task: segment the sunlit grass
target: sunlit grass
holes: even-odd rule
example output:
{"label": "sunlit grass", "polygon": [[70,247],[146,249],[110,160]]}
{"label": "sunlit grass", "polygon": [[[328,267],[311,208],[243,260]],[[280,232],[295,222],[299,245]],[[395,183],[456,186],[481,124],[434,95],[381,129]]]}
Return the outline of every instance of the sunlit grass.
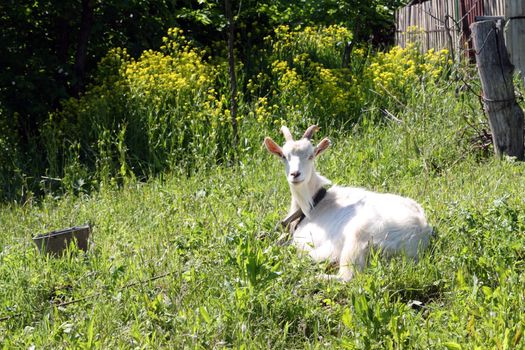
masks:
{"label": "sunlit grass", "polygon": [[[212,166],[190,175],[174,172],[146,183],[130,181],[121,188],[109,186],[90,194],[50,197],[20,206],[4,206],[0,215],[2,232],[0,239],[0,317],[15,316],[0,323],[0,342],[6,347],[125,347],[198,347],[301,348],[306,347],[411,348],[522,346],[521,336],[524,305],[523,255],[525,220],[523,199],[525,166],[508,161],[478,161],[471,155],[460,156],[464,148],[455,131],[462,128],[460,118],[449,116],[445,107],[438,109],[413,105],[413,109],[435,119],[431,123],[411,115],[410,111],[402,115],[403,125],[393,122],[379,125],[362,123],[350,133],[323,130],[335,143],[319,162],[318,169],[339,185],[349,184],[408,195],[422,203],[437,234],[429,250],[418,264],[397,259],[387,262],[373,256],[370,267],[348,284],[316,280],[316,275],[324,268],[296,255],[294,247],[275,245],[279,232],[274,230],[275,223],[286,213],[289,195],[280,164],[261,148],[234,167]],[[91,250],[86,254],[73,250],[60,259],[40,255],[31,240],[33,234],[87,222],[94,224]]]}

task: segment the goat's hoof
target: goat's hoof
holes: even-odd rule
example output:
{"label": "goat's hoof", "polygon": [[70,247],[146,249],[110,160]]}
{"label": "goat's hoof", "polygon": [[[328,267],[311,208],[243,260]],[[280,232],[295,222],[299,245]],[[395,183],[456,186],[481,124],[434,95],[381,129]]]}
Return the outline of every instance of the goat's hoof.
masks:
{"label": "goat's hoof", "polygon": [[291,238],[289,234],[285,233],[284,234],[280,236],[277,240],[276,244],[279,246],[287,246],[291,244]]}
{"label": "goat's hoof", "polygon": [[332,281],[341,281],[343,280],[338,277],[340,276],[322,273],[317,275],[318,279]]}

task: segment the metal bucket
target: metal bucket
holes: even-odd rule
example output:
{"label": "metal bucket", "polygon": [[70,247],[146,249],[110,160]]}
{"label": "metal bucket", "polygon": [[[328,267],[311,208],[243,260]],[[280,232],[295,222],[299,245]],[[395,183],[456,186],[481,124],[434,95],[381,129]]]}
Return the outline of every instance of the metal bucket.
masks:
{"label": "metal bucket", "polygon": [[86,252],[88,248],[88,241],[91,230],[91,226],[87,224],[81,226],[77,226],[61,230],[51,232],[35,236],[33,240],[41,253],[48,253],[54,255],[59,255],[69,246],[71,242],[75,240],[78,248]]}

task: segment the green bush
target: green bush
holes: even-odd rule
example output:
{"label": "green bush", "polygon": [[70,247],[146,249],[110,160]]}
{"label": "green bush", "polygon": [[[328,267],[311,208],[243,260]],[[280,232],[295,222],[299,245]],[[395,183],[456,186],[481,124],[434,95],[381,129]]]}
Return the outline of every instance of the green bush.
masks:
{"label": "green bush", "polygon": [[43,132],[48,159],[50,176],[67,177],[67,169],[72,168],[78,170],[76,163],[96,173],[98,179],[125,178],[132,174],[144,176],[181,165],[185,166],[203,160],[221,160],[229,154],[223,143],[229,139],[228,113],[226,99],[216,91],[217,77],[221,68],[205,62],[204,52],[191,47],[179,29],[171,29],[163,40],[164,44],[159,51],[147,50],[138,59],[134,59],[123,49],[114,49],[100,62],[96,81],[81,98],[67,100],[60,111],[51,114]]}
{"label": "green bush", "polygon": [[275,31],[275,35],[266,39],[268,46],[266,54],[269,65],[258,76],[249,80],[247,86],[254,103],[253,113],[256,120],[260,123],[264,122],[269,127],[285,123],[304,126],[314,121],[325,126],[355,120],[356,111],[360,110],[363,100],[354,82],[357,78],[355,72],[348,68],[340,68],[345,43],[353,36],[346,28],[338,26],[320,27],[308,27],[292,30],[287,26],[280,26]]}
{"label": "green bush", "polygon": [[436,52],[431,50],[423,54],[413,45],[406,48],[395,47],[388,51],[371,54],[370,50],[363,46],[358,46],[353,49],[348,66],[343,66],[342,61],[346,43],[352,38],[352,33],[346,28],[339,26],[298,28],[292,31],[288,26],[280,26],[275,31],[274,36],[267,38],[268,48],[268,67],[256,77],[248,81],[248,90],[254,102],[253,113],[259,123],[266,122],[267,126],[286,123],[304,125],[314,122],[324,126],[348,126],[359,120],[364,113],[374,113],[382,118],[385,109],[399,111],[422,87],[432,85],[441,78],[446,76],[447,68],[450,64],[447,50]]}
{"label": "green bush", "polygon": [[394,101],[398,106],[406,103],[421,86],[432,85],[442,77],[446,75],[452,63],[449,56],[448,50],[444,49],[436,52],[433,48],[423,54],[414,44],[410,44],[405,48],[396,46],[386,52],[379,52],[371,58],[370,63],[364,70],[364,78],[375,95],[380,97],[383,104],[388,104],[387,100]]}

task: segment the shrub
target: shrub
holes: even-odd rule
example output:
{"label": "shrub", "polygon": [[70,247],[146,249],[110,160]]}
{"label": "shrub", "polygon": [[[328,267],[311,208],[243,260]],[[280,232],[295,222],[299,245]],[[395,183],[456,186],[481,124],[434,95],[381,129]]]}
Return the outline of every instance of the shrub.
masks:
{"label": "shrub", "polygon": [[327,68],[340,68],[341,66],[343,49],[346,43],[352,39],[353,35],[347,28],[340,26],[334,25],[326,27],[314,27],[308,26],[304,28],[299,27],[294,30],[290,30],[288,26],[283,25],[276,28],[274,37],[265,39],[270,43],[272,50],[272,55],[275,59],[286,60],[290,62],[294,62],[296,57],[303,55],[309,58],[310,61],[315,62]]}
{"label": "shrub", "polygon": [[352,33],[345,28],[339,26],[298,28],[292,31],[287,25],[276,28],[274,37],[267,38],[269,63],[266,72],[249,81],[248,86],[250,93],[258,95],[254,107],[258,121],[268,121],[268,125],[283,123],[305,125],[314,122],[326,126],[336,126],[352,124],[358,120],[364,112],[373,112],[385,108],[398,108],[412,98],[422,85],[432,84],[447,72],[447,67],[450,63],[447,50],[422,53],[413,45],[404,49],[397,46],[386,52],[379,52],[373,55],[364,47],[354,47],[348,66],[343,66],[342,61],[345,45],[352,37]]}
{"label": "shrub", "polygon": [[441,77],[442,74],[446,73],[446,67],[452,63],[449,58],[448,50],[444,49],[436,52],[432,49],[425,53],[421,53],[414,44],[409,44],[405,49],[397,45],[387,52],[378,52],[375,56],[371,58],[371,64],[364,70],[365,80],[371,83],[371,87],[377,94],[397,99],[401,102],[406,102],[411,95],[413,90],[423,83],[432,83]]}
{"label": "shrub", "polygon": [[77,162],[95,170],[99,178],[124,178],[130,174],[146,175],[178,166],[184,166],[202,159],[222,159],[227,152],[223,143],[229,139],[229,130],[225,124],[228,120],[226,98],[218,93],[215,88],[220,66],[213,66],[205,61],[204,52],[194,48],[187,42],[181,30],[175,28],[169,30],[159,51],[147,50],[137,59],[132,58],[125,49],[112,49],[100,63],[95,82],[81,98],[66,100],[61,111],[52,113],[43,131],[48,158],[49,172],[55,176],[66,176],[63,169],[67,169],[70,162]]}
{"label": "shrub", "polygon": [[[255,102],[256,117],[258,121],[268,121],[272,124],[297,124],[303,126],[313,121],[323,125],[331,125],[337,122],[345,122],[349,119],[353,119],[353,112],[359,109],[363,100],[360,91],[355,88],[354,82],[358,79],[353,69],[347,68],[341,68],[342,57],[345,45],[352,37],[352,33],[345,28],[340,26],[298,28],[292,31],[288,26],[279,26],[275,31],[274,36],[266,38],[268,45],[268,66],[263,73],[248,82],[248,90],[253,94],[259,95]],[[273,108],[261,110],[261,94],[264,102]],[[355,59],[363,59],[362,55],[356,55]]]}

